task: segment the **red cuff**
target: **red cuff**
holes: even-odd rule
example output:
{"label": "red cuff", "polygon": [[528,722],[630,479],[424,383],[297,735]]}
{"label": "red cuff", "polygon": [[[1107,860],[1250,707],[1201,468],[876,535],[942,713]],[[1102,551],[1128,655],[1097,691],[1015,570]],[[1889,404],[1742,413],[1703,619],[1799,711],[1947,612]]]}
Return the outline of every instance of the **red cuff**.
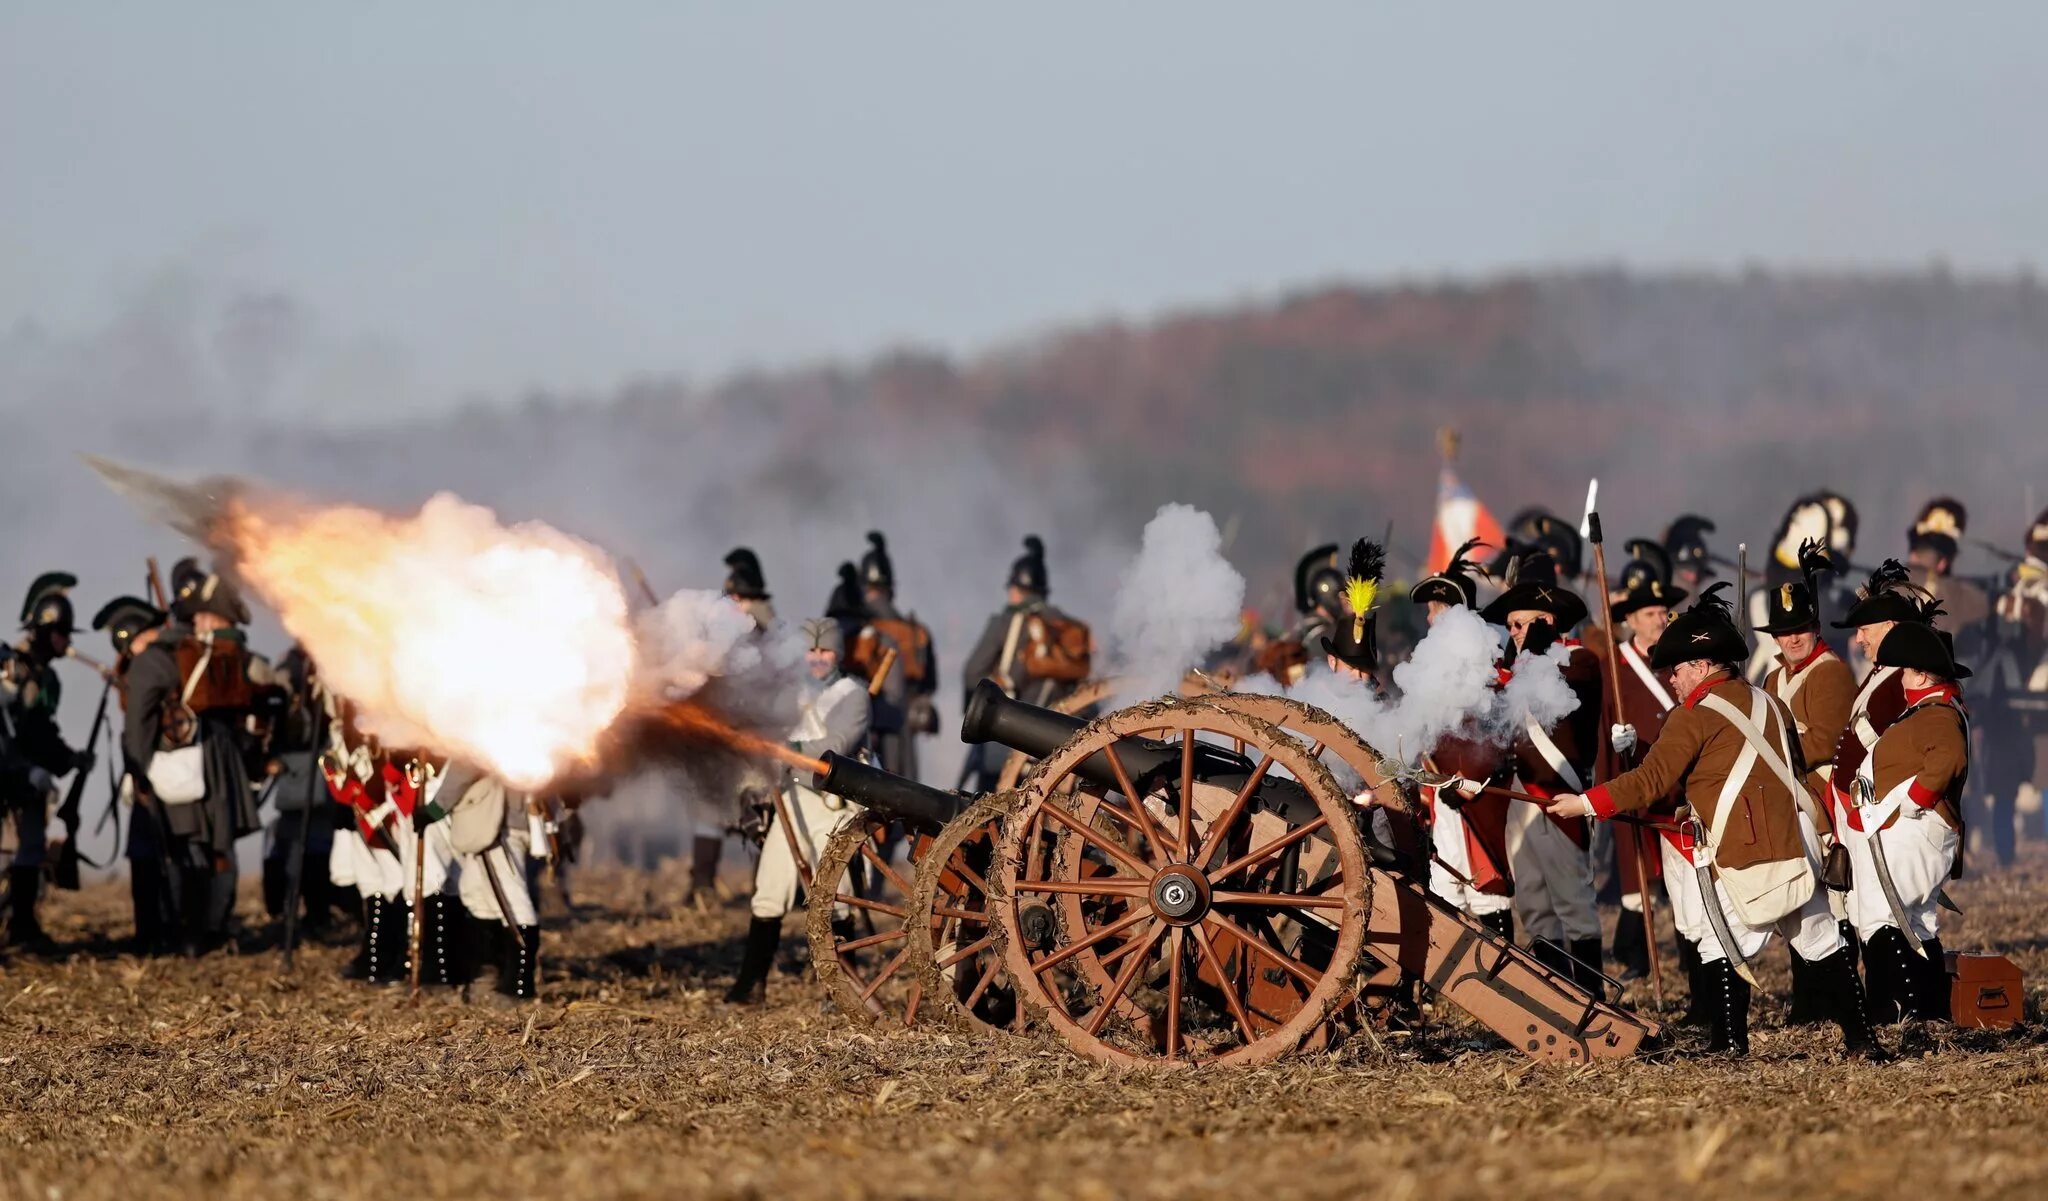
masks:
{"label": "red cuff", "polygon": [[1933,809],[1943,798],[1943,793],[1925,788],[1917,778],[1909,786],[1908,795],[1911,800],[1924,809]]}
{"label": "red cuff", "polygon": [[1596,817],[1603,819],[1611,819],[1617,811],[1617,806],[1608,793],[1606,785],[1600,784],[1582,794],[1592,806]]}

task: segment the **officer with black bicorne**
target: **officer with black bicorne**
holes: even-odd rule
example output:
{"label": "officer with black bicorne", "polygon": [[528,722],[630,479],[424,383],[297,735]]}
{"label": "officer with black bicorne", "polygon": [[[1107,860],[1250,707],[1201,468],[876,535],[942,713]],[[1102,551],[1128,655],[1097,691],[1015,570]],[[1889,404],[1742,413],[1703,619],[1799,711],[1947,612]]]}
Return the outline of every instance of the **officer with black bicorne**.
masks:
{"label": "officer with black bicorne", "polygon": [[167,840],[166,868],[177,912],[180,949],[189,956],[203,953],[227,939],[237,879],[235,843],[261,828],[245,762],[246,722],[256,691],[248,675],[250,659],[242,626],[249,612],[231,583],[188,558],[173,566],[170,620],[148,647],[134,656],[128,671],[122,751],[137,794],[160,806]]}
{"label": "officer with black bicorne", "polygon": [[[165,866],[167,841],[161,809],[123,773],[118,795],[129,807],[129,825],[123,853],[128,862],[135,929],[134,944],[137,954],[157,954],[176,949],[174,907]],[[92,629],[106,631],[114,652],[115,687],[122,712],[126,712],[130,684],[129,675],[134,659],[155,642],[169,616],[144,599],[122,595],[104,605],[91,621]]]}
{"label": "officer with black bicorne", "polygon": [[[994,681],[1007,695],[1034,705],[1048,708],[1074,691],[1090,675],[1092,664],[1092,634],[1088,626],[1050,604],[1044,542],[1034,534],[1024,538],[1025,553],[1013,562],[1007,577],[1006,607],[992,615],[964,664],[963,687],[968,696],[984,679]],[[997,744],[981,744],[970,749],[962,783],[972,782],[974,792],[993,788],[1009,751]]]}
{"label": "officer with black bicorne", "polygon": [[850,646],[846,666],[849,674],[867,683],[873,700],[870,738],[881,767],[893,773],[916,779],[918,763],[915,739],[937,733],[938,723],[933,698],[937,688],[937,668],[930,630],[912,614],[905,616],[895,605],[896,579],[884,534],[871,530],[859,570],[866,618]]}
{"label": "officer with black bicorne", "polygon": [[21,612],[22,638],[11,647],[0,647],[0,809],[14,833],[15,851],[8,869],[10,908],[6,932],[6,944],[44,953],[54,948],[39,921],[37,906],[48,845],[75,835],[51,814],[60,797],[58,779],[75,771],[89,771],[94,761],[91,747],[74,749],[63,740],[56,722],[62,688],[53,663],[69,654],[75,613],[66,591],[77,584],[75,576],[54,571],[39,576],[29,588]]}

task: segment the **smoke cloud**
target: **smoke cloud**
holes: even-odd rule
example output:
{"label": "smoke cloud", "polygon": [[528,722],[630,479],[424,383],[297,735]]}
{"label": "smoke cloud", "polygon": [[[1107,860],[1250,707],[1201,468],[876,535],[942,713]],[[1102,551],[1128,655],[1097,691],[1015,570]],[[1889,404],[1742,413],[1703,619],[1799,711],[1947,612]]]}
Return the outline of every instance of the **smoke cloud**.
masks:
{"label": "smoke cloud", "polygon": [[1199,665],[1208,652],[1231,639],[1239,629],[1246,581],[1223,556],[1221,533],[1209,514],[1186,504],[1165,504],[1143,530],[1139,552],[1122,577],[1112,613],[1113,659],[1119,706],[1177,691],[1185,672]]}

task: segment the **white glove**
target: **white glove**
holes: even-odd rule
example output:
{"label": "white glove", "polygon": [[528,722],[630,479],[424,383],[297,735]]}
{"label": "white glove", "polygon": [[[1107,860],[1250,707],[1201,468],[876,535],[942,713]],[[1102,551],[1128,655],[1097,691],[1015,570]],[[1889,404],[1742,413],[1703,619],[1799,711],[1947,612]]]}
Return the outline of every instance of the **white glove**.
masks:
{"label": "white glove", "polygon": [[1483,791],[1484,785],[1483,781],[1459,777],[1454,777],[1451,784],[1455,791],[1469,799],[1476,797]]}
{"label": "white glove", "polygon": [[62,817],[53,816],[46,822],[45,837],[47,843],[56,844],[67,842],[70,834],[68,825]]}
{"label": "white glove", "polygon": [[1610,728],[1610,743],[1614,752],[1619,755],[1626,755],[1634,749],[1639,741],[1636,729],[1630,724],[1613,724]]}

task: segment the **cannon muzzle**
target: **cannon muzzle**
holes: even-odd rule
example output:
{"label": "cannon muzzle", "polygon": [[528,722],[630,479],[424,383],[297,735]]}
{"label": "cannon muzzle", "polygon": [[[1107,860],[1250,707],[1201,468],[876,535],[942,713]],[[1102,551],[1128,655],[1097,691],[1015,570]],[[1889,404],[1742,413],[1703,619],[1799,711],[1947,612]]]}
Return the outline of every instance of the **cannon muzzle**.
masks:
{"label": "cannon muzzle", "polygon": [[923,833],[936,834],[966,807],[966,801],[956,794],[946,792],[829,751],[824,756],[825,771],[814,774],[812,785],[819,792],[840,796],[861,805],[882,818],[898,820]]}

